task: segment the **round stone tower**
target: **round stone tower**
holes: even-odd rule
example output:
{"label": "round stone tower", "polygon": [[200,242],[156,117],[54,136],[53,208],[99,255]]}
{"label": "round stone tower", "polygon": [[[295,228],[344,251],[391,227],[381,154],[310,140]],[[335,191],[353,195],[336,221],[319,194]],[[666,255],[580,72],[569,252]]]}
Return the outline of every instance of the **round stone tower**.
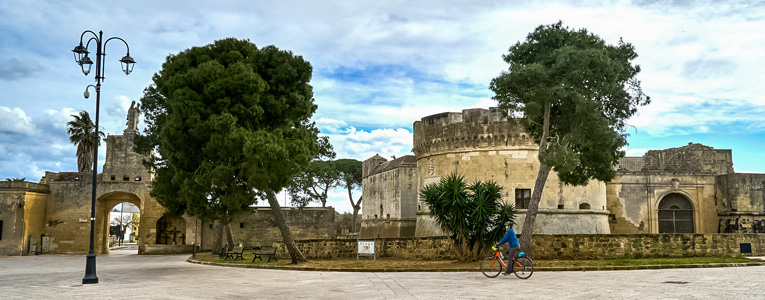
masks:
{"label": "round stone tower", "polygon": [[[469,182],[493,180],[503,187],[503,201],[516,204],[516,230],[522,228],[528,203],[539,169],[538,146],[520,125],[509,123],[498,108],[484,109],[467,109],[459,113],[446,112],[425,117],[414,123],[414,151],[417,162],[417,191],[427,185],[438,182],[442,177],[454,172],[464,176]],[[535,234],[610,234],[606,205],[606,183],[593,180],[588,185],[573,187],[560,182],[555,172],[551,172],[544,189],[534,230]],[[430,216],[427,205],[419,199],[415,236],[442,235],[441,231]]]}

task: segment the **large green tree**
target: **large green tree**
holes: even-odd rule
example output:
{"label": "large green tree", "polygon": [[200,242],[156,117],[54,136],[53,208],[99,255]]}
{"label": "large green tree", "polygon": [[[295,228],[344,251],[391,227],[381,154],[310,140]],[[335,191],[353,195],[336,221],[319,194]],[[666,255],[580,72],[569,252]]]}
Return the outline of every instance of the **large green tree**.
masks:
{"label": "large green tree", "polygon": [[[80,111],[78,115],[71,115],[74,119],[74,120],[67,122],[67,132],[70,136],[70,142],[76,146],[77,146],[76,154],[77,160],[78,172],[92,172],[93,166],[94,137],[95,125],[91,119],[87,111]],[[99,130],[99,146],[100,144],[100,139],[105,136],[103,132]]]}
{"label": "large green tree", "polygon": [[259,199],[267,200],[293,263],[306,261],[296,246],[275,194],[288,185],[292,177],[329,145],[327,140],[318,137],[318,131],[309,119],[316,109],[309,83],[312,73],[312,66],[301,57],[272,46],[261,48],[246,40],[227,38],[202,47],[193,47],[177,54],[168,56],[160,71],[153,78],[153,84],[145,90],[140,107],[146,118],[145,136],[137,137],[135,149],[144,154],[155,148],[158,154],[149,165],[157,170],[152,193],[160,203],[174,213],[185,213],[210,220],[221,220],[225,224],[235,215],[247,210]]}
{"label": "large green tree", "polygon": [[353,190],[358,190],[362,188],[362,162],[354,159],[337,159],[335,163],[336,168],[339,172],[340,177],[339,180],[339,186],[344,187],[347,191],[350,203],[353,209],[352,221],[352,232],[356,233],[358,232],[357,223],[358,213],[361,208],[362,196],[359,196],[357,200],[354,200],[353,195]]}
{"label": "large green tree", "polygon": [[335,161],[329,160],[315,160],[310,162],[304,170],[293,177],[292,182],[287,189],[293,204],[303,208],[314,201],[320,202],[322,207],[326,207],[329,192],[339,185],[340,174],[335,165]]}
{"label": "large green tree", "polygon": [[502,201],[501,191],[502,187],[492,181],[486,182],[477,181],[469,185],[464,177],[454,172],[445,177],[441,178],[440,182],[425,186],[420,192],[420,197],[430,208],[430,214],[451,239],[453,244],[452,249],[459,261],[479,260],[483,252],[501,239],[505,232],[504,223],[508,221],[514,221],[515,210],[513,204],[509,205]]}
{"label": "large green tree", "polygon": [[562,182],[573,185],[583,185],[594,179],[607,182],[615,176],[615,166],[624,154],[622,148],[627,145],[626,120],[636,113],[637,107],[648,104],[650,100],[643,92],[636,77],[640,70],[639,66],[631,64],[637,55],[633,46],[620,39],[617,45],[607,45],[601,38],[585,29],[577,30],[570,29],[559,22],[555,24],[540,26],[528,35],[525,41],[515,43],[503,57],[510,67],[492,80],[490,87],[496,94],[493,98],[519,122],[538,144],[539,169],[525,220],[520,243],[525,252],[530,250],[533,228],[544,186],[550,171],[554,170]]}

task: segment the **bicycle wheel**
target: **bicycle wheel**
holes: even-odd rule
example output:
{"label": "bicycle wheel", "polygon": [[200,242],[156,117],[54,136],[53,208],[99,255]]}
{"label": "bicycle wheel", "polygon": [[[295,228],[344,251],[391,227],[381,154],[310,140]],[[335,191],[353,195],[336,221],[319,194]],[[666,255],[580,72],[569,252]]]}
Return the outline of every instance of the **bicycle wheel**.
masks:
{"label": "bicycle wheel", "polygon": [[495,256],[491,256],[484,259],[481,264],[481,270],[483,274],[487,277],[492,278],[497,277],[502,271],[502,265],[499,259],[495,260]]}
{"label": "bicycle wheel", "polygon": [[515,271],[515,275],[519,278],[522,279],[526,279],[530,277],[532,275],[533,271],[533,265],[531,259],[530,259],[526,257],[521,257],[516,260],[520,265],[520,269]]}

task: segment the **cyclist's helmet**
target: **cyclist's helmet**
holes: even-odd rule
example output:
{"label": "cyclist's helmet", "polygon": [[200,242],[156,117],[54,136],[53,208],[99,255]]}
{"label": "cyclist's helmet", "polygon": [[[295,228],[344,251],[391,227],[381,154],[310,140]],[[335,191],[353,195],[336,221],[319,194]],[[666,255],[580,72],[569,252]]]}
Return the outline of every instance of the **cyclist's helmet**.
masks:
{"label": "cyclist's helmet", "polygon": [[511,226],[512,228],[513,223],[512,225],[512,221],[508,221],[503,224],[506,226]]}

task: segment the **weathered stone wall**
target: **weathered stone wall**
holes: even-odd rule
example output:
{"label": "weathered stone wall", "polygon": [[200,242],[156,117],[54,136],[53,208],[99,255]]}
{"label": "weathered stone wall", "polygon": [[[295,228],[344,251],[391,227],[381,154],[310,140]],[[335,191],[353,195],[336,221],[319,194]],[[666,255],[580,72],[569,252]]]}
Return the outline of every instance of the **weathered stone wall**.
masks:
{"label": "weathered stone wall", "polygon": [[[532,249],[533,259],[600,259],[678,257],[703,256],[740,256],[740,243],[750,243],[752,252],[743,255],[765,256],[765,235],[761,234],[611,234],[607,235],[597,234],[577,234],[575,235],[534,235]],[[376,252],[379,257],[391,257],[413,259],[450,259],[454,257],[451,251],[451,243],[446,237],[424,237],[420,238],[388,238],[376,239]],[[306,258],[316,258],[355,257],[357,248],[357,240],[301,240],[296,243]]]}
{"label": "weathered stone wall", "polygon": [[[515,204],[515,193],[517,189],[533,189],[539,168],[538,147],[520,125],[511,125],[496,108],[464,110],[460,113],[444,113],[425,117],[414,123],[414,152],[417,158],[418,191],[428,184],[436,183],[443,177],[455,171],[471,182],[478,180],[486,181],[491,180],[503,186],[503,201]],[[610,233],[606,209],[606,187],[604,183],[594,180],[583,186],[576,187],[566,185],[560,182],[555,172],[551,172],[545,185],[540,204],[540,212],[535,223],[535,232],[546,234],[561,233]],[[427,205],[420,200],[418,207],[416,236],[436,236],[442,234],[428,213]],[[518,209],[517,226],[522,226],[526,210]],[[567,222],[574,213],[580,221],[573,223]]]}
{"label": "weathered stone wall", "polygon": [[6,182],[0,182],[0,220],[3,220],[3,237],[0,241],[0,255],[28,255],[30,251],[41,252],[42,236],[45,232],[45,226],[44,213],[46,208],[49,191],[47,186],[29,182]]}
{"label": "weathered stone wall", "polygon": [[688,174],[713,174],[717,175],[733,173],[732,153],[731,150],[717,150],[711,147],[700,144],[689,143],[688,145],[681,147],[658,150],[650,150],[644,156],[644,165],[642,169],[643,172],[658,173]]}
{"label": "weathered stone wall", "polygon": [[125,135],[110,135],[105,139],[107,149],[108,149],[101,176],[102,181],[116,181],[120,182],[129,181],[152,181],[152,173],[142,165],[142,161],[149,158],[149,155],[141,155],[133,151],[134,141],[136,131],[130,130],[125,130]]}
{"label": "weathered stone wall", "polygon": [[[0,221],[3,222],[0,234],[0,255],[27,255],[30,250],[30,244],[34,244],[38,247],[42,244],[38,242],[45,231],[44,213],[49,192],[48,186],[30,182],[22,182],[0,181]],[[42,250],[38,248],[37,251]]]}
{"label": "weathered stone wall", "polygon": [[699,144],[690,144],[682,147],[648,151],[643,157],[626,157],[621,159],[617,176],[607,184],[607,205],[609,214],[609,224],[612,233],[659,233],[658,206],[665,197],[671,194],[680,194],[693,204],[694,233],[718,233],[719,219],[717,213],[719,209],[716,193],[716,178],[721,174],[733,173],[731,150],[719,150]]}
{"label": "weathered stone wall", "polygon": [[753,174],[740,173],[721,175],[716,177],[716,202],[718,202],[718,213],[719,217],[718,226],[718,232],[731,233],[737,232],[746,233],[765,233],[765,174]]}
{"label": "weathered stone wall", "polygon": [[[270,207],[259,207],[253,213],[236,218],[230,223],[234,242],[242,241],[245,247],[282,245],[283,241],[281,234],[274,221]],[[306,239],[319,238],[323,239],[334,238],[335,234],[334,224],[335,212],[333,207],[321,208],[308,207],[301,209],[290,207],[283,207],[282,211],[294,239]],[[199,239],[202,249],[211,251],[214,233],[211,222],[202,222]],[[187,244],[195,238],[190,235],[187,239]]]}
{"label": "weathered stone wall", "polygon": [[416,221],[417,194],[416,185],[416,170],[417,166],[415,157],[410,155],[398,158],[390,161],[377,155],[362,163],[363,174],[362,181],[362,196],[364,200],[362,207],[360,236],[364,238],[369,237],[403,237],[414,236]]}

